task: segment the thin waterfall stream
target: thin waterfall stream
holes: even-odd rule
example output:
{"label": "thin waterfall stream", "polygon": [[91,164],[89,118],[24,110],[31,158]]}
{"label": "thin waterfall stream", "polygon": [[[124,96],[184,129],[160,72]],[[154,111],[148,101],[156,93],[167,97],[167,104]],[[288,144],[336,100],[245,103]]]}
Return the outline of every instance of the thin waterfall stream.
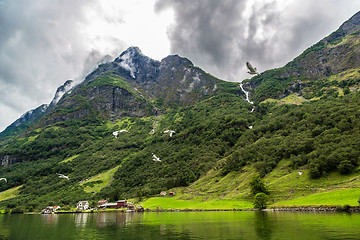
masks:
{"label": "thin waterfall stream", "polygon": [[241,83],[240,82],[240,87],[243,92],[245,93],[246,99],[245,100],[251,104],[254,104],[252,103],[254,102],[250,101],[249,96],[249,92],[247,91],[243,88],[243,84]]}
{"label": "thin waterfall stream", "polygon": [[[243,88],[243,84],[241,82],[240,85],[239,85],[241,89],[245,94],[246,98],[245,100],[251,104],[254,104],[252,103],[254,102],[250,101],[249,96],[249,92],[247,91]],[[253,107],[251,111],[252,112],[254,112],[255,108]],[[254,126],[249,126],[249,129],[252,129],[253,127]]]}

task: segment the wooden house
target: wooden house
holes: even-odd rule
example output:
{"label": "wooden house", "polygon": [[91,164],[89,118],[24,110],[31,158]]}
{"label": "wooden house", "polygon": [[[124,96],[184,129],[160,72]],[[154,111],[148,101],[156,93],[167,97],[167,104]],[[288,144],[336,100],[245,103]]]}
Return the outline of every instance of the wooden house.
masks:
{"label": "wooden house", "polygon": [[77,210],[78,210],[82,211],[87,210],[89,209],[89,205],[88,201],[79,201],[77,204]]}
{"label": "wooden house", "polygon": [[127,205],[127,201],[125,200],[119,200],[115,203],[117,203],[117,207],[120,208],[122,208],[126,206]]}

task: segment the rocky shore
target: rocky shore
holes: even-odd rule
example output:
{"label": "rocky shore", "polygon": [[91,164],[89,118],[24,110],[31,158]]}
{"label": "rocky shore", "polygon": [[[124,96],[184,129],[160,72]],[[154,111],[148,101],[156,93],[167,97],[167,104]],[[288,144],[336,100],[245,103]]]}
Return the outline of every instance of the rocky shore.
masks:
{"label": "rocky shore", "polygon": [[283,211],[302,212],[360,212],[360,206],[353,207],[341,206],[302,206],[298,207],[274,207],[266,210],[271,211]]}

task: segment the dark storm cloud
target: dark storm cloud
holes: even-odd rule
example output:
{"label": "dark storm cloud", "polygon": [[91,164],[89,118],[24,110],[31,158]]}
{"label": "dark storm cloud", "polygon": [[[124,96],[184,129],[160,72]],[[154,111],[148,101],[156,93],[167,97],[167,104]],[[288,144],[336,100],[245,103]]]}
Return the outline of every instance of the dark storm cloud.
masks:
{"label": "dark storm cloud", "polygon": [[[58,1],[38,0],[34,1],[22,0],[0,0],[0,104],[0,131],[25,112],[44,103],[49,103],[57,88],[68,79],[81,80],[82,76],[89,72],[100,61],[104,60],[105,53],[101,52],[92,45],[83,29],[90,21],[88,14],[89,9],[93,9],[95,13],[102,16],[106,15],[98,5],[98,1],[90,0],[66,0]],[[117,44],[120,48],[122,43],[115,39],[113,45]]]}
{"label": "dark storm cloud", "polygon": [[190,58],[195,64],[223,79],[234,81],[239,81],[247,78],[245,66],[245,62],[249,61],[256,65],[260,71],[282,66],[295,57],[308,47],[315,43],[336,29],[344,21],[357,11],[353,6],[358,6],[360,11],[360,4],[355,1],[348,1],[348,4],[340,4],[339,1],[329,0],[312,1],[308,0],[300,1],[290,1],[270,0],[266,1],[240,0],[226,0],[222,1],[212,0],[207,1],[177,0],[159,0],[154,9],[159,12],[168,8],[173,8],[175,15],[175,23],[169,30],[169,38],[171,42],[171,51]]}

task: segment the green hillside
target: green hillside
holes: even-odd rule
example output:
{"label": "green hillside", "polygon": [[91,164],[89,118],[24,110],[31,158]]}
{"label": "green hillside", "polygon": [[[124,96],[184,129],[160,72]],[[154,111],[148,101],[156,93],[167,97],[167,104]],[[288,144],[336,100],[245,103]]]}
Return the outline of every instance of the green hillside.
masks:
{"label": "green hillside", "polygon": [[[357,205],[359,190],[360,120],[359,63],[353,59],[358,58],[359,46],[358,41],[360,24],[351,20],[355,27],[342,26],[334,33],[308,49],[293,61],[281,68],[267,71],[245,82],[244,87],[249,90],[253,105],[244,100],[245,96],[238,84],[226,82],[216,78],[196,67],[187,59],[174,55],[159,61],[152,60],[143,55],[138,48],[129,48],[126,53],[132,55],[132,67],[138,70],[129,72],[123,65],[121,54],[114,62],[102,64],[81,83],[65,94],[56,105],[49,110],[31,119],[31,123],[24,122],[20,129],[12,128],[10,136],[5,133],[0,137],[0,176],[8,181],[0,181],[0,189],[3,197],[0,203],[1,208],[41,209],[48,205],[75,206],[77,201],[88,200],[92,204],[101,199],[112,201],[132,198],[152,208],[247,208],[252,205],[251,182],[254,176],[260,176],[267,186],[270,202],[274,205]],[[170,198],[153,198],[165,190],[175,191],[177,196]],[[70,179],[60,178],[58,174],[65,174]],[[171,136],[167,131],[174,131]]]}

